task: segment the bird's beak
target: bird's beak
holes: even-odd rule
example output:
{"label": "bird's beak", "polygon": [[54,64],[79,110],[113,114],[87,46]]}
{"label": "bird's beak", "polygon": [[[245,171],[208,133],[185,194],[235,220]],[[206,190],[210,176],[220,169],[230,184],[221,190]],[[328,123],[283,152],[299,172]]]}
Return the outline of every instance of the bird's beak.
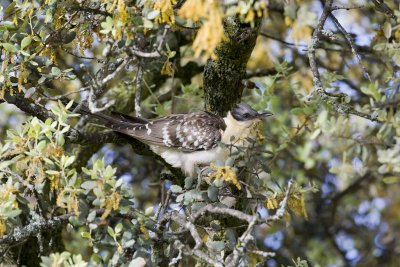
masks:
{"label": "bird's beak", "polygon": [[273,113],[269,111],[264,111],[266,112],[259,113],[259,118],[263,119],[264,118],[274,115]]}

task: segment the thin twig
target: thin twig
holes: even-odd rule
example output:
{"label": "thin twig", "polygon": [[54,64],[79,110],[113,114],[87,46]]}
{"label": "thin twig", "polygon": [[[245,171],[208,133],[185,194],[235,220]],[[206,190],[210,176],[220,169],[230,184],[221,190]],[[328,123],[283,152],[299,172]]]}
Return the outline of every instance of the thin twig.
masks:
{"label": "thin twig", "polygon": [[283,44],[288,46],[301,47],[307,47],[307,45],[297,44],[291,43],[274,36],[264,32],[260,32],[259,34],[264,37],[277,41]]}
{"label": "thin twig", "polygon": [[[156,213],[156,217],[155,218],[161,219],[160,215],[166,214],[165,213],[165,211],[168,205],[170,198],[172,194],[172,191],[170,190],[168,190],[166,196],[164,200],[163,198]],[[165,190],[164,189],[164,183],[162,183],[162,187],[163,187],[161,190]]]}
{"label": "thin twig", "polygon": [[224,265],[218,261],[213,259],[210,257],[205,253],[199,249],[193,248],[195,249],[190,249],[186,246],[184,246],[180,240],[175,240],[175,243],[177,247],[181,248],[184,254],[187,255],[191,256],[193,255],[203,260],[209,264],[211,266],[221,267]]}
{"label": "thin twig", "polygon": [[320,74],[317,66],[316,59],[315,51],[319,45],[320,41],[319,38],[323,29],[325,23],[330,14],[331,7],[333,2],[333,0],[327,0],[323,9],[323,12],[313,33],[311,42],[309,46],[308,53],[310,67],[314,78],[313,80],[314,84],[314,88],[311,94],[312,95],[316,92],[321,95],[324,91],[322,82]]}
{"label": "thin twig", "polygon": [[[336,17],[330,14],[333,0],[327,0],[325,3],[322,14],[314,31],[312,37],[311,42],[309,46],[308,53],[309,62],[311,71],[313,76],[313,80],[314,88],[308,97],[309,100],[316,92],[321,99],[321,100],[330,104],[334,108],[336,112],[346,114],[350,114],[365,118],[372,121],[379,121],[378,119],[368,114],[354,110],[353,108],[347,105],[342,103],[335,98],[330,96],[325,90],[323,86],[321,76],[319,71],[315,52],[318,47],[320,43],[320,38],[323,37],[322,32],[324,28],[324,25],[330,15],[335,22]],[[335,23],[342,32],[343,32],[350,43],[352,48],[353,52],[357,54],[354,43],[351,40],[350,36],[344,29],[339,22]],[[360,63],[361,59],[357,57]],[[367,76],[370,80],[368,73]]]}
{"label": "thin twig", "polygon": [[356,45],[354,43],[350,35],[344,28],[340,23],[335,16],[331,14],[330,16],[333,21],[338,28],[343,34],[350,45],[352,50],[353,55],[355,56],[357,60],[363,71],[365,77],[372,83],[371,78],[362,62],[361,57],[357,51]]}
{"label": "thin twig", "polygon": [[95,60],[99,63],[103,63],[105,62],[101,59],[99,59],[95,57],[88,57],[75,54],[71,51],[70,51],[67,49],[63,47],[61,47],[63,51],[64,51],[69,54],[75,57],[87,60]]}
{"label": "thin twig", "polygon": [[293,184],[293,179],[290,179],[287,186],[286,193],[284,198],[281,202],[279,207],[275,214],[266,218],[266,222],[268,223],[274,221],[280,220],[284,215],[286,211],[288,199],[290,194],[291,188]]}
{"label": "thin twig", "polygon": [[364,5],[356,5],[354,6],[333,6],[331,9],[331,11],[342,10],[342,9],[345,10],[358,9],[362,9],[368,7]]}
{"label": "thin twig", "polygon": [[202,239],[196,228],[196,226],[191,222],[180,216],[176,211],[173,211],[169,213],[164,215],[161,220],[160,223],[161,224],[166,221],[172,220],[182,227],[189,231],[195,242],[195,247],[192,249],[196,250],[200,249],[202,247],[203,243]]}
{"label": "thin twig", "polygon": [[142,116],[141,111],[141,107],[140,102],[141,98],[142,86],[143,72],[139,62],[136,76],[136,80],[135,99],[134,103],[135,107],[135,114],[137,117],[141,117]]}
{"label": "thin twig", "polygon": [[104,86],[110,81],[116,77],[125,67],[129,63],[131,59],[125,59],[115,70],[115,71],[108,75],[104,78],[103,78],[101,82],[102,86]]}
{"label": "thin twig", "polygon": [[77,94],[88,90],[90,89],[88,87],[84,87],[78,90],[73,91],[65,93],[66,94],[59,95],[55,97],[46,96],[46,99],[56,101],[63,99],[68,96],[73,94]]}

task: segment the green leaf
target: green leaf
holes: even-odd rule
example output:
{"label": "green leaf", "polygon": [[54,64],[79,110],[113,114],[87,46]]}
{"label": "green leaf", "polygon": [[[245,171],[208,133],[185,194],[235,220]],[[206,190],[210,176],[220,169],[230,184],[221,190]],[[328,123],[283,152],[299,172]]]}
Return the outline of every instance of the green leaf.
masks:
{"label": "green leaf", "polygon": [[160,13],[160,11],[158,10],[154,10],[150,12],[149,12],[146,17],[148,18],[146,19],[152,20],[156,18]]}
{"label": "green leaf", "polygon": [[303,112],[307,115],[309,115],[313,113],[314,113],[315,109],[314,111],[314,107],[310,106],[305,106],[307,107],[303,108]]}
{"label": "green leaf", "polygon": [[69,110],[72,106],[74,102],[72,99],[65,107],[66,110]]}
{"label": "green leaf", "polygon": [[51,72],[52,75],[56,76],[60,76],[62,72],[61,71],[58,67],[52,67]]}
{"label": "green leaf", "polygon": [[398,66],[400,66],[400,53],[397,52],[393,57],[392,60],[393,58],[394,63]]}
{"label": "green leaf", "polygon": [[30,56],[30,54],[22,50],[20,50],[20,53],[25,56],[28,57]]}
{"label": "green leaf", "polygon": [[225,243],[222,241],[209,241],[208,244],[214,251],[219,252],[223,250],[224,250],[225,246]]}
{"label": "green leaf", "polygon": [[59,173],[59,171],[51,170],[46,170],[45,174],[46,173],[50,175],[58,175]]}
{"label": "green leaf", "polygon": [[57,141],[56,139],[58,145],[61,146],[63,146],[65,143],[65,139],[63,135],[64,134],[60,134],[59,136],[58,134]]}
{"label": "green leaf", "polygon": [[389,23],[388,21],[384,23],[383,27],[383,31],[386,38],[389,39],[391,37],[392,31],[392,27],[390,23],[390,21]]}
{"label": "green leaf", "polygon": [[93,211],[89,213],[87,217],[87,221],[90,222],[94,221],[94,220],[96,217],[96,211]]}
{"label": "green leaf", "polygon": [[68,33],[63,36],[62,41],[65,44],[67,44],[71,42],[75,39],[76,35],[76,32],[74,31],[69,31]]}
{"label": "green leaf", "polygon": [[43,76],[42,75],[40,79],[39,77],[38,84],[40,84],[44,83],[47,78],[48,77]]}
{"label": "green leaf", "polygon": [[144,267],[146,266],[146,262],[144,258],[140,257],[134,259],[130,262],[128,267]]}
{"label": "green leaf", "polygon": [[9,160],[5,161],[0,161],[0,170],[2,170],[6,168],[15,163],[15,161],[13,160]]}
{"label": "green leaf", "polygon": [[184,184],[185,189],[190,189],[192,187],[193,183],[193,178],[189,177],[186,177],[185,180],[185,186]]}
{"label": "green leaf", "polygon": [[5,211],[7,212],[2,213],[2,216],[4,216],[8,218],[13,218],[19,215],[19,213],[20,215],[22,211],[18,209],[14,209],[16,210]]}
{"label": "green leaf", "polygon": [[41,151],[45,148],[47,143],[46,140],[41,140],[43,141],[40,141],[36,147],[39,151]]}
{"label": "green leaf", "polygon": [[109,226],[108,225],[107,231],[110,236],[115,237],[115,233],[113,229],[114,228],[112,228]]}
{"label": "green leaf", "polygon": [[96,187],[97,186],[97,182],[95,181],[86,181],[81,184],[81,188],[88,190],[90,190]]}
{"label": "green leaf", "polygon": [[304,114],[304,112],[303,108],[297,107],[298,108],[294,108],[290,110],[290,113],[294,115],[297,115]]}
{"label": "green leaf", "polygon": [[122,223],[118,223],[115,228],[115,233],[118,234],[122,231],[123,227],[123,224]]}
{"label": "green leaf", "polygon": [[32,40],[31,36],[26,36],[28,37],[23,38],[21,42],[21,50],[22,50],[31,44]]}
{"label": "green leaf", "polygon": [[154,25],[150,20],[144,19],[143,22],[143,27],[150,29],[152,29]]}
{"label": "green leaf", "polygon": [[168,52],[167,56],[169,59],[174,57],[176,55],[176,51],[171,51],[169,52]]}
{"label": "green leaf", "polygon": [[171,192],[174,193],[178,193],[182,192],[182,187],[181,187],[177,185],[172,185],[170,188]]}
{"label": "green leaf", "polygon": [[9,15],[10,15],[10,14],[15,12],[15,8],[14,10],[16,3],[17,2],[11,2],[9,6],[4,10],[4,14]]}
{"label": "green leaf", "polygon": [[154,210],[153,206],[151,206],[145,209],[145,214],[146,216],[150,216],[154,215]]}
{"label": "green leaf", "polygon": [[391,184],[398,183],[400,181],[400,177],[398,176],[389,176],[384,178],[383,177],[383,182],[386,184]]}
{"label": "green leaf", "polygon": [[367,86],[363,86],[360,88],[363,93],[371,96],[376,100],[380,100],[381,96],[381,95],[378,91],[378,86],[377,82],[375,83],[371,83]]}
{"label": "green leaf", "polygon": [[229,228],[225,230],[225,237],[227,241],[227,244],[230,249],[232,249],[236,246],[237,238],[236,231],[234,229],[230,228]]}
{"label": "green leaf", "polygon": [[184,200],[185,194],[179,194],[178,196],[177,194],[176,201],[178,203]]}
{"label": "green leaf", "polygon": [[109,164],[106,168],[104,175],[106,178],[111,178],[115,173],[115,169],[113,169]]}
{"label": "green leaf", "polygon": [[106,19],[106,21],[101,23],[101,28],[102,26],[103,30],[99,31],[104,34],[107,34],[112,31],[113,25],[114,22],[112,18],[108,16]]}
{"label": "green leaf", "polygon": [[220,221],[218,220],[215,220],[211,221],[210,225],[214,231],[215,230],[218,231],[222,229],[222,226]]}
{"label": "green leaf", "polygon": [[9,21],[2,21],[4,22],[0,22],[0,30],[11,30],[9,31],[17,30],[18,28],[13,22]]}
{"label": "green leaf", "polygon": [[84,238],[90,239],[91,238],[91,234],[88,232],[81,232],[81,236]]}
{"label": "green leaf", "polygon": [[70,158],[69,156],[64,165],[65,169],[66,168],[72,164],[75,160],[76,157],[75,156],[71,156]]}
{"label": "green leaf", "polygon": [[18,50],[13,44],[9,43],[3,43],[1,44],[6,51],[13,53],[17,53],[18,51]]}
{"label": "green leaf", "polygon": [[123,179],[118,179],[116,182],[114,187],[116,188],[120,187],[123,183]]}
{"label": "green leaf", "polygon": [[213,185],[209,187],[207,191],[207,195],[209,199],[213,202],[217,201],[218,199],[218,193],[219,191],[217,187]]}

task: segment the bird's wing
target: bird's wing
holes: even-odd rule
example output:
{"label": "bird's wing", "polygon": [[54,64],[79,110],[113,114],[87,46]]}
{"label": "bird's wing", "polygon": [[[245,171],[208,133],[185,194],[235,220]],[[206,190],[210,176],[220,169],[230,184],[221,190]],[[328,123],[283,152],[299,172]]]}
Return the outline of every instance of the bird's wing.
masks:
{"label": "bird's wing", "polygon": [[119,132],[126,134],[149,144],[157,145],[161,146],[178,148],[188,152],[193,151],[210,149],[216,146],[221,139],[221,131],[225,129],[226,125],[223,119],[215,115],[205,112],[195,112],[197,113],[181,114],[176,114],[152,120],[147,123],[139,124],[133,124],[129,125],[126,123],[112,126],[111,128]]}

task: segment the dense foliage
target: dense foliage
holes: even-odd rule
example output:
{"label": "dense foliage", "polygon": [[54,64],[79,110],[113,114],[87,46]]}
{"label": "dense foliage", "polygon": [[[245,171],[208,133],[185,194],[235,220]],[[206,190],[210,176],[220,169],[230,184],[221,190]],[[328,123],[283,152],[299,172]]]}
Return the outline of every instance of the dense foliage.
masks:
{"label": "dense foliage", "polygon": [[[400,42],[400,1],[227,0],[3,0],[0,5],[0,230],[0,264],[38,266],[193,266],[305,266],[397,266],[400,252],[399,236],[400,132],[399,90]],[[146,145],[110,131],[92,118],[78,114],[83,104],[93,112],[115,111],[146,118],[205,109],[221,116],[240,100],[261,111],[268,109],[274,113],[257,131],[257,138],[246,140],[250,150],[233,143],[228,161],[197,168],[197,177],[186,177],[150,151]]]}

